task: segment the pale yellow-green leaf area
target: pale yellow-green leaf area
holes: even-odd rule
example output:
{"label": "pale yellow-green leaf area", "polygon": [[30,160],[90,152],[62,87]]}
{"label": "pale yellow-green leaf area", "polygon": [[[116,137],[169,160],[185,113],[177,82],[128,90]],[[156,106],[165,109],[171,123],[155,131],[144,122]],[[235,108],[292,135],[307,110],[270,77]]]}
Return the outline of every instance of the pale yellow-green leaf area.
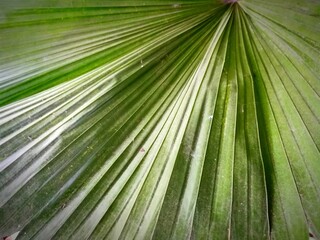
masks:
{"label": "pale yellow-green leaf area", "polygon": [[100,0],[51,1],[47,0],[3,0],[0,4],[0,239],[79,240],[93,239],[128,240],[245,240],[297,240],[320,239],[320,2],[316,0],[179,0]]}

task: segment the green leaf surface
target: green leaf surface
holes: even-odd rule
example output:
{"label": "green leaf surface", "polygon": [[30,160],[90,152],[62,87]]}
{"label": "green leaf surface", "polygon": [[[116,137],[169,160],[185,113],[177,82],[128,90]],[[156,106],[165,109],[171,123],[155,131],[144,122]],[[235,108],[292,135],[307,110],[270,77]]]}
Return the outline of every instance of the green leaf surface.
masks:
{"label": "green leaf surface", "polygon": [[320,3],[316,1],[243,0],[233,1],[182,0],[88,1],[18,1],[1,1],[0,10],[0,237],[15,236],[19,239],[274,239],[320,239]]}

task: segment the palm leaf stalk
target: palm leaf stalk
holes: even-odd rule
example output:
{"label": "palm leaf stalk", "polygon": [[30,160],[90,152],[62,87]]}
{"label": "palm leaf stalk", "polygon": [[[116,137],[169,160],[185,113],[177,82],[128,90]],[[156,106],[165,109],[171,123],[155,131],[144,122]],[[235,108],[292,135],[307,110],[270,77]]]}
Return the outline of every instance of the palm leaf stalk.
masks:
{"label": "palm leaf stalk", "polygon": [[79,0],[70,2],[51,1],[1,2],[0,28],[0,237],[13,235],[20,239],[296,239],[320,239],[320,62],[320,4],[316,1],[243,0],[237,1],[141,1],[110,1]]}

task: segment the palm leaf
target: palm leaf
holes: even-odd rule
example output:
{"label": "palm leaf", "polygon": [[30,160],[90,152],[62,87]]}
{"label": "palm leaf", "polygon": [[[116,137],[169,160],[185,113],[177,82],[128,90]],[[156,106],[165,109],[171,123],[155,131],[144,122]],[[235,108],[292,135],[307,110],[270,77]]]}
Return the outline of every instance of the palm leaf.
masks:
{"label": "palm leaf", "polygon": [[291,2],[251,0],[217,2],[211,1],[92,1],[68,1],[1,2],[0,30],[0,236],[18,235],[19,239],[267,239],[297,239],[320,238],[320,97],[319,39],[320,33],[320,4],[316,1],[289,1]]}

